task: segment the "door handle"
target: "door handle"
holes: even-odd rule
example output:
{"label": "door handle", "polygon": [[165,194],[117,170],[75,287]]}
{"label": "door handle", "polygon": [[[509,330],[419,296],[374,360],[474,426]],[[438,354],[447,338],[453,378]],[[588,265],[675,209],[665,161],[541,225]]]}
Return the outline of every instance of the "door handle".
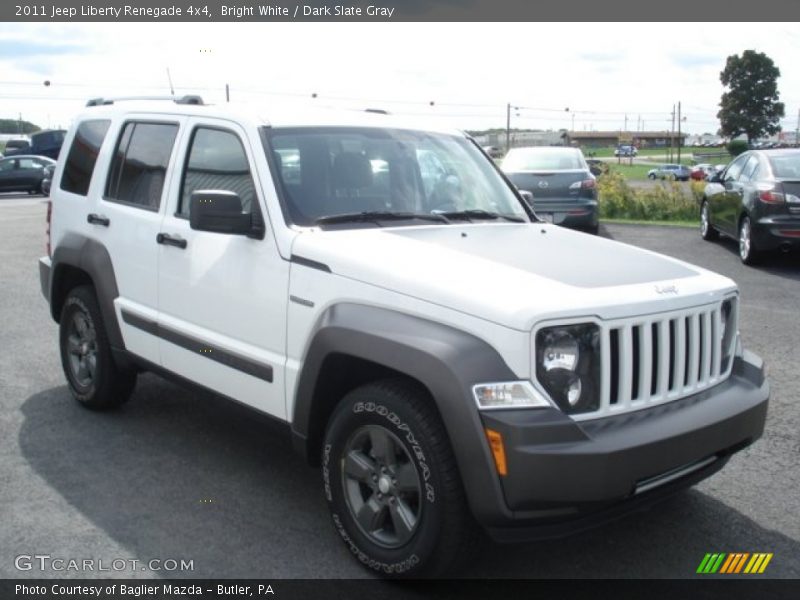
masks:
{"label": "door handle", "polygon": [[184,249],[187,247],[187,241],[179,236],[172,236],[168,234],[162,233],[158,233],[156,239],[157,243],[165,245],[168,245]]}
{"label": "door handle", "polygon": [[87,216],[87,222],[91,224],[100,225],[106,227],[110,226],[110,220],[107,216],[92,213]]}

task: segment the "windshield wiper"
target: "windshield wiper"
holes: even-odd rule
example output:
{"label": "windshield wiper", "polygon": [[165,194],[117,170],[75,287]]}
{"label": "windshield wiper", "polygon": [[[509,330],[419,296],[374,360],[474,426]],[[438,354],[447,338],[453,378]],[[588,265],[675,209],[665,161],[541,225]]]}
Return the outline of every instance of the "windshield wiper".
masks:
{"label": "windshield wiper", "polygon": [[499,218],[514,222],[525,222],[524,218],[514,215],[502,214],[481,209],[471,209],[467,210],[436,213],[450,219],[456,219],[461,218],[469,221],[476,220],[494,220]]}
{"label": "windshield wiper", "polygon": [[446,223],[450,222],[446,215],[433,213],[398,212],[384,211],[364,211],[356,213],[346,213],[321,217],[315,220],[315,225],[321,225],[354,222],[373,222],[379,224],[378,221],[422,220]]}

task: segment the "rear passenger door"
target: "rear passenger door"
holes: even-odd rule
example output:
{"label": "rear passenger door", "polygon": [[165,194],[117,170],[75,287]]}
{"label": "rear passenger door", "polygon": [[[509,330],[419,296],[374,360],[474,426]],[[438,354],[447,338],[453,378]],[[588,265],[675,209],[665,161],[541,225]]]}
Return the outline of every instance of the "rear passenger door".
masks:
{"label": "rear passenger door", "polygon": [[[263,152],[254,130],[252,142],[241,127],[228,121],[195,118],[190,121],[180,152],[180,161],[170,191],[170,207],[160,229],[170,242],[159,246],[159,332],[164,367],[205,387],[232,397],[271,415],[285,419],[284,374],[289,263],[280,257],[269,223],[263,196],[254,168],[254,150]],[[242,199],[243,211],[264,219],[266,232],[262,240],[240,235],[191,230],[189,198],[197,190],[222,190],[236,193]]]}
{"label": "rear passenger door", "polygon": [[181,125],[186,117],[146,115],[140,118],[129,116],[124,118],[114,143],[101,199],[97,205],[89,208],[83,218],[93,237],[105,246],[111,258],[119,294],[114,304],[126,349],[156,365],[160,365],[159,344],[155,326],[158,320],[158,246],[156,241],[165,212],[165,191],[169,189],[168,175],[174,171],[175,153]]}
{"label": "rear passenger door", "polygon": [[717,207],[715,216],[718,225],[724,231],[730,235],[737,236],[739,209],[742,203],[742,186],[739,181],[739,177],[750,155],[746,154],[740,156],[729,165],[723,174],[722,179],[722,184],[725,190]]}

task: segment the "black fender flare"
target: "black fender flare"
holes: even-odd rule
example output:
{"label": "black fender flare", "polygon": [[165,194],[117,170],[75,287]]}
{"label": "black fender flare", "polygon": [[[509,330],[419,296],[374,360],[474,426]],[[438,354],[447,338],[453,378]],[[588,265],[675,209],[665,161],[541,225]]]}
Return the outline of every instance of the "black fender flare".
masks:
{"label": "black fender flare", "polygon": [[60,240],[51,257],[50,308],[53,319],[58,322],[60,318],[60,310],[66,290],[61,289],[66,272],[65,266],[72,267],[84,272],[89,276],[93,283],[110,344],[114,349],[123,350],[124,344],[113,303],[119,294],[112,261],[106,247],[97,241],[82,235],[70,233]]}
{"label": "black fender flare", "polygon": [[329,307],[320,317],[310,338],[296,388],[292,427],[294,446],[309,458],[318,451],[325,424],[314,421],[313,406],[319,373],[327,357],[333,354],[345,354],[395,370],[415,379],[427,388],[436,404],[448,434],[473,513],[482,522],[492,521],[499,511],[504,513],[508,511],[472,391],[473,385],[484,382],[520,380],[491,345],[471,334],[437,322],[383,308],[349,303],[342,303]]}

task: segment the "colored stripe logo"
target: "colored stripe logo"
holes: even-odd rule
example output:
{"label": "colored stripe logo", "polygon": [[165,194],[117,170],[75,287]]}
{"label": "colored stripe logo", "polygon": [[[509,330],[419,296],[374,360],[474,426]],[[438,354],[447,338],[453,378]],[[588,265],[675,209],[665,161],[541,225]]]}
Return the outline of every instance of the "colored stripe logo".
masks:
{"label": "colored stripe logo", "polygon": [[773,557],[773,553],[743,553],[706,553],[696,571],[699,574],[760,574],[765,572],[767,566]]}

